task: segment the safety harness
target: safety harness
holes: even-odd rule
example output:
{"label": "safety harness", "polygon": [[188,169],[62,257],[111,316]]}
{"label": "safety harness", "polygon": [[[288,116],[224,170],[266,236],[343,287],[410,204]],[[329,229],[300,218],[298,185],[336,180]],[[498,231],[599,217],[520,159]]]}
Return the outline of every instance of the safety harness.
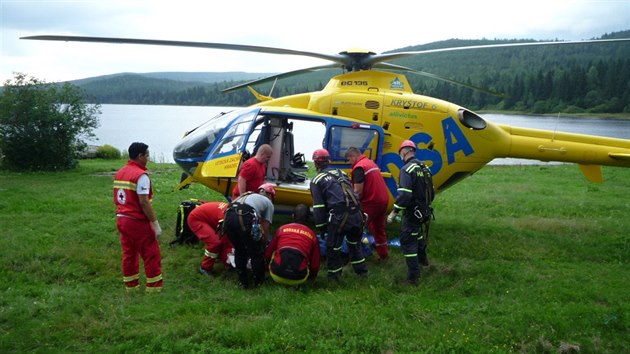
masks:
{"label": "safety harness", "polygon": [[247,232],[247,224],[244,219],[244,216],[248,215],[252,215],[251,235],[254,241],[258,241],[260,239],[261,235],[259,223],[259,217],[255,209],[251,206],[245,203],[245,201],[249,195],[254,193],[250,191],[245,193],[241,195],[230,204],[227,211],[231,211],[235,213],[238,217],[239,222],[242,232]]}
{"label": "safety harness", "polygon": [[[416,207],[414,207],[414,216],[420,220],[421,220],[421,233],[423,233],[426,241],[428,242],[429,238],[431,219],[435,219],[433,212],[432,204],[435,194],[431,171],[426,165],[416,159],[411,166],[406,171],[411,171],[420,168],[422,172],[422,176],[424,184],[424,198],[425,204],[423,210],[419,209],[424,206],[418,200]],[[414,184],[419,180],[414,179]],[[419,186],[414,185],[414,190]]]}
{"label": "safety harness", "polygon": [[[338,227],[337,231],[340,232],[344,227],[349,215],[356,212],[361,212],[361,207],[359,203],[356,198],[353,190],[347,181],[344,177],[342,171],[336,168],[336,175],[327,171],[323,172],[333,178],[340,184],[344,195],[345,204],[337,205],[332,207],[329,211],[330,216],[329,220],[332,219],[332,216],[339,213],[343,213],[343,217],[341,222]],[[367,220],[363,220],[364,223]]]}

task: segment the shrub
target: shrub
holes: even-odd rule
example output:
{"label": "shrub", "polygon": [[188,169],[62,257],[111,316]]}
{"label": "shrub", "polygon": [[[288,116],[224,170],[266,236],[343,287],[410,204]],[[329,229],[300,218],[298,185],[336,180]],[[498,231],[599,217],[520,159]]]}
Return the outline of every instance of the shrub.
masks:
{"label": "shrub", "polygon": [[93,137],[93,129],[100,125],[97,116],[100,112],[100,105],[85,105],[83,94],[78,87],[68,84],[50,84],[17,72],[13,80],[7,80],[0,98],[0,149],[4,155],[2,159],[2,166],[15,170],[63,170],[75,167],[80,153],[86,148],[85,139]]}
{"label": "shrub", "polygon": [[105,145],[99,146],[96,150],[96,157],[98,158],[115,160],[113,159],[121,159],[122,156],[120,150],[110,145],[106,144]]}

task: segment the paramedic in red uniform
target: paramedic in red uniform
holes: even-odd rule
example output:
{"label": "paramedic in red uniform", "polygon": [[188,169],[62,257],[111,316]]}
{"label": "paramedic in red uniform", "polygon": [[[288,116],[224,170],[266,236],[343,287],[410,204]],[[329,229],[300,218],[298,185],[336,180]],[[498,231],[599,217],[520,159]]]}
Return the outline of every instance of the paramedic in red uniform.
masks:
{"label": "paramedic in red uniform", "polygon": [[114,179],[114,200],[117,210],[117,227],[120,233],[120,238],[123,253],[122,258],[122,266],[123,280],[127,290],[135,290],[139,288],[139,257],[143,258],[146,281],[146,292],[158,292],[162,289],[161,255],[157,238],[162,232],[161,228],[151,204],[153,193],[150,179],[146,171],[146,166],[149,160],[149,152],[147,144],[134,142],[129,146],[128,151],[130,159],[125,166],[118,171]]}
{"label": "paramedic in red uniform", "polygon": [[187,219],[187,223],[191,230],[206,246],[203,259],[199,268],[199,272],[204,275],[211,276],[211,272],[217,259],[218,259],[224,264],[226,269],[231,267],[228,261],[228,256],[232,251],[233,247],[227,236],[222,236],[219,227],[223,223],[224,213],[229,204],[225,202],[208,202],[200,205],[193,210],[189,215]]}
{"label": "paramedic in red uniform", "polygon": [[315,280],[319,271],[320,265],[320,256],[319,243],[315,232],[307,226],[308,220],[309,210],[307,206],[303,204],[298,204],[293,211],[293,216],[294,222],[284,225],[277,229],[274,236],[266,249],[265,257],[269,267],[270,274],[273,280],[280,284],[291,285],[299,285],[303,283],[308,279]]}
{"label": "paramedic in red uniform", "polygon": [[271,157],[273,152],[273,150],[271,146],[267,144],[262,144],[258,149],[255,156],[250,158],[244,162],[239,171],[237,183],[232,194],[232,200],[235,200],[237,197],[246,192],[258,192],[258,187],[264,184],[265,175],[266,177],[267,164]]}
{"label": "paramedic in red uniform", "polygon": [[375,241],[375,245],[379,261],[384,260],[388,257],[388,246],[385,228],[387,208],[389,203],[389,197],[388,190],[379,168],[374,162],[362,154],[358,148],[354,147],[349,147],[346,153],[346,157],[352,165],[352,171],[351,175],[354,190],[359,195],[363,212],[368,215],[368,227],[373,236]]}

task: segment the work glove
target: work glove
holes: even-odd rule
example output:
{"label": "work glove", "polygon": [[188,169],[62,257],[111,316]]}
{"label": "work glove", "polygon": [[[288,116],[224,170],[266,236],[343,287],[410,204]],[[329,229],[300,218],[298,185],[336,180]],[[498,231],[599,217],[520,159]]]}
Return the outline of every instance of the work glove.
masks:
{"label": "work glove", "polygon": [[156,220],[152,222],[155,232],[157,238],[158,237],[162,234],[162,230],[161,228],[158,220]]}
{"label": "work glove", "polygon": [[392,210],[388,216],[386,221],[387,221],[388,224],[390,224],[394,222],[396,218],[397,214],[395,210]]}

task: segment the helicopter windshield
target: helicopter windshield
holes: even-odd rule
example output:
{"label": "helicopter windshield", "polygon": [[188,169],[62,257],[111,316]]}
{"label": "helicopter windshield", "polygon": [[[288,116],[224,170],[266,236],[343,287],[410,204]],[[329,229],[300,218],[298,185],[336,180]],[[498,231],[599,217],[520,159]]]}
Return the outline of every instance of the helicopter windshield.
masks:
{"label": "helicopter windshield", "polygon": [[245,136],[253,120],[256,116],[258,110],[238,110],[221,115],[215,117],[187,134],[179,144],[174,148],[173,155],[175,161],[202,161],[206,156],[211,148],[213,157],[224,153],[238,151],[242,146],[245,140]]}

